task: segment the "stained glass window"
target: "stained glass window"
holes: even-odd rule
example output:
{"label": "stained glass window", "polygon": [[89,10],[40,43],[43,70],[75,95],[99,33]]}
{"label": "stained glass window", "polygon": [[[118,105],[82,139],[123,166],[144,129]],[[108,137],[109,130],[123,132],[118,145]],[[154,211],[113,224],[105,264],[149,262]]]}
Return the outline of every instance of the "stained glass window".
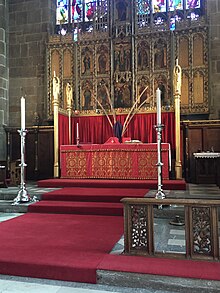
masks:
{"label": "stained glass window", "polygon": [[71,18],[72,22],[81,22],[83,18],[82,19],[83,15],[83,5],[81,0],[73,0],[71,4]]}
{"label": "stained glass window", "polygon": [[[64,34],[70,31],[74,35],[73,39],[76,39],[77,33],[82,30],[89,32],[93,31],[95,29],[101,31],[108,31],[110,22],[109,19],[109,11],[110,7],[114,12],[114,4],[116,8],[123,4],[124,0],[119,2],[111,0],[56,0],[57,6],[57,10],[56,14],[57,18],[56,25],[57,23],[57,33]],[[204,12],[203,4],[203,0],[132,0],[125,2],[127,3],[134,2],[136,6],[136,14],[137,24],[139,28],[153,26],[170,28],[170,30],[175,30],[178,23],[185,19],[195,21],[199,19]],[[112,5],[113,9],[108,5]],[[123,18],[120,19],[122,22]]]}
{"label": "stained glass window", "polygon": [[169,0],[169,10],[171,11],[178,10],[182,10],[183,8],[183,0]]}
{"label": "stained glass window", "polygon": [[152,0],[152,3],[153,13],[162,12],[166,12],[166,0]]}
{"label": "stained glass window", "polygon": [[95,14],[96,8],[96,3],[97,5],[96,1],[91,1],[85,0],[85,21],[91,21],[93,18]]}
{"label": "stained glass window", "polygon": [[68,14],[69,0],[57,0],[57,24],[63,24],[68,23],[69,19]]}
{"label": "stained glass window", "polygon": [[138,15],[142,15],[149,14],[150,12],[150,0],[137,0],[137,13]]}
{"label": "stained glass window", "polygon": [[200,8],[200,0],[187,0],[186,3],[186,9],[191,9]]}

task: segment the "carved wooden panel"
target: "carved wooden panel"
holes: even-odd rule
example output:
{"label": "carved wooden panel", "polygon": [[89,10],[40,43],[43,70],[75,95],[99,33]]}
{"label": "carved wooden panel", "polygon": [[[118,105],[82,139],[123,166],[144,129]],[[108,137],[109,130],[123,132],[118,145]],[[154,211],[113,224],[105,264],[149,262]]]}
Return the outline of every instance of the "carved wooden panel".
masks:
{"label": "carved wooden panel", "polygon": [[93,58],[93,52],[92,48],[90,48],[86,46],[87,47],[83,47],[81,51],[81,74],[82,76],[86,76],[91,75],[94,69]]}
{"label": "carved wooden panel", "polygon": [[71,51],[66,49],[65,51],[64,49],[63,58],[63,78],[72,78],[73,74],[72,69],[73,62],[72,58],[73,60],[73,55]]}
{"label": "carved wooden panel", "polygon": [[202,114],[209,112],[208,93],[208,58],[207,60],[208,52],[208,44],[207,42],[208,34],[205,26],[204,29],[199,32],[195,28],[195,30],[184,31],[176,33],[179,37],[177,39],[177,49],[180,58],[179,62],[183,69],[182,87],[181,108],[181,114],[194,113]]}
{"label": "carved wooden panel", "polygon": [[199,104],[204,103],[204,78],[203,73],[202,73],[198,71],[196,72],[195,73],[193,79],[193,93],[194,103]]}
{"label": "carved wooden panel", "polygon": [[106,74],[110,72],[110,60],[109,47],[105,45],[101,44],[103,45],[98,46],[97,49],[96,58],[96,62],[97,74],[102,75]]}
{"label": "carved wooden panel", "polygon": [[187,73],[185,72],[183,72],[182,75],[182,88],[181,101],[181,105],[184,106],[184,105],[188,106],[189,102],[189,77]]}
{"label": "carved wooden panel", "polygon": [[130,205],[131,221],[130,229],[131,237],[131,250],[134,250],[146,252],[148,249],[148,213],[147,206]]}
{"label": "carved wooden panel", "polygon": [[149,45],[146,41],[142,41],[142,39],[137,45],[137,67],[138,71],[144,71],[149,70],[150,64],[150,49]]}
{"label": "carved wooden panel", "polygon": [[204,59],[203,61],[204,53],[204,45],[203,36],[200,34],[195,34],[193,38],[193,66],[200,66],[204,65]]}
{"label": "carved wooden panel", "polygon": [[59,76],[60,68],[60,52],[57,50],[53,50],[51,54],[51,69],[52,75],[54,75],[54,71],[58,77]]}
{"label": "carved wooden panel", "polygon": [[180,38],[179,43],[179,62],[181,66],[182,67],[184,68],[189,66],[189,38],[188,40],[187,36],[184,36]]}
{"label": "carved wooden panel", "polygon": [[193,207],[192,210],[192,218],[193,232],[192,230],[193,236],[193,253],[196,254],[202,255],[203,254],[208,255],[212,255],[212,245],[211,247],[212,239],[211,231],[210,208],[208,207],[203,207],[197,208],[199,207]]}
{"label": "carved wooden panel", "polygon": [[85,80],[82,82],[81,89],[81,106],[83,110],[88,110],[93,108],[95,104],[94,97],[94,95],[93,84],[91,80]]}

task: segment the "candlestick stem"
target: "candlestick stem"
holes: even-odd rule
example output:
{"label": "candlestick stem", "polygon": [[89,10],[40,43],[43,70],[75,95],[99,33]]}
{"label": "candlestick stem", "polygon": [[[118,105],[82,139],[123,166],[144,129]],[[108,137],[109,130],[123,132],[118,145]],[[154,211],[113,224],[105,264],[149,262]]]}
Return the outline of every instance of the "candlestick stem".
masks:
{"label": "candlestick stem", "polygon": [[21,167],[21,176],[20,189],[15,199],[14,200],[13,205],[17,205],[21,203],[27,203],[31,201],[35,201],[37,200],[36,197],[31,198],[26,188],[25,179],[25,167],[27,166],[25,162],[25,138],[28,130],[22,129],[18,131],[21,137],[21,162],[19,166]]}
{"label": "candlestick stem", "polygon": [[[165,195],[162,188],[162,166],[163,168],[161,149],[162,135],[162,131],[164,126],[165,125],[161,124],[161,92],[159,88],[156,90],[157,104],[157,125],[155,126],[157,133],[157,146],[158,160],[157,164],[158,176],[158,188],[157,192],[155,196],[158,199],[164,199],[165,197]],[[158,207],[161,209],[162,208],[162,204]]]}
{"label": "candlestick stem", "polygon": [[76,143],[78,147],[79,145],[80,140],[79,137],[79,123],[77,123],[76,126]]}

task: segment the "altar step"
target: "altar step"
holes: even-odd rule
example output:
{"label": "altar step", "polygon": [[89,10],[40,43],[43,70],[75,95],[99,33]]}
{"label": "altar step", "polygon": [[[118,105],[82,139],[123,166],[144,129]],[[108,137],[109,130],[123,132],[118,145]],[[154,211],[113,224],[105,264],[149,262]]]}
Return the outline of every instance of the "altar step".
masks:
{"label": "altar step", "polygon": [[95,202],[87,202],[53,201],[46,201],[44,200],[37,203],[33,204],[28,207],[28,212],[37,213],[41,213],[64,214],[69,214],[92,215],[99,215],[118,216],[122,216],[123,214],[123,205],[120,203]]}
{"label": "altar step", "polygon": [[40,202],[30,205],[28,209],[29,212],[42,213],[53,213],[93,215],[123,216],[123,206],[120,202],[122,198],[127,197],[138,198],[146,196],[148,189],[108,188],[94,188],[76,187],[74,188],[64,188],[43,194]]}
{"label": "altar step", "polygon": [[[42,180],[37,182],[39,188],[40,187],[61,188],[66,187],[83,187],[106,188],[125,188],[148,189],[157,189],[158,184],[158,180],[134,180],[136,179],[128,180],[120,180],[122,179],[117,180],[109,179],[111,180],[105,179],[75,179],[55,178],[50,179]],[[182,180],[163,180],[162,182],[164,190],[186,190],[186,184],[185,180],[181,179]]]}

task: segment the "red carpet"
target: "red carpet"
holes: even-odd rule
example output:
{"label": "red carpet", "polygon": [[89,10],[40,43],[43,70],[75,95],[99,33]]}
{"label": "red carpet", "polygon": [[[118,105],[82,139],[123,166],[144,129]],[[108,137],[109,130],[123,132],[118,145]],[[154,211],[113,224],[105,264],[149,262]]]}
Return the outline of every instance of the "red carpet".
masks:
{"label": "red carpet", "polygon": [[28,207],[28,212],[49,213],[79,214],[90,215],[108,215],[123,216],[123,204],[119,201],[124,197],[143,197],[149,191],[146,189],[140,189],[110,188],[80,188],[77,187],[73,188],[64,188],[47,193],[42,196],[42,201],[36,203]]}
{"label": "red carpet", "polygon": [[29,213],[14,219],[0,223],[0,237],[1,241],[0,258],[0,274],[15,275],[20,276],[82,282],[96,283],[96,268],[102,259],[113,247],[120,238],[123,233],[123,217],[69,215],[45,214],[39,214]]}
{"label": "red carpet", "polygon": [[[41,187],[89,187],[102,188],[100,187],[107,188],[124,188],[157,189],[157,180],[120,180],[90,179],[61,179],[57,178],[59,179],[50,179],[42,180],[38,181],[38,186]],[[163,180],[163,189],[166,190],[185,190],[186,188],[186,182],[183,180]]]}
{"label": "red carpet", "polygon": [[123,196],[142,197],[149,191],[147,189],[105,188],[93,188],[78,187],[74,188],[65,188],[47,193],[43,195],[43,200],[29,206],[29,213],[14,219],[0,223],[0,237],[1,241],[0,260],[0,274],[14,275],[39,278],[81,282],[96,283],[96,270],[104,270],[139,273],[187,278],[192,278],[212,280],[220,280],[220,262],[211,262],[154,258],[118,255],[110,255],[109,253],[123,234],[123,217],[115,215],[122,215],[122,204],[118,202]]}
{"label": "red carpet", "polygon": [[123,206],[121,203],[117,203],[95,202],[79,202],[57,201],[45,201],[43,200],[28,207],[28,211],[31,212],[46,213],[73,214],[96,215],[104,215],[119,216],[123,216]]}

